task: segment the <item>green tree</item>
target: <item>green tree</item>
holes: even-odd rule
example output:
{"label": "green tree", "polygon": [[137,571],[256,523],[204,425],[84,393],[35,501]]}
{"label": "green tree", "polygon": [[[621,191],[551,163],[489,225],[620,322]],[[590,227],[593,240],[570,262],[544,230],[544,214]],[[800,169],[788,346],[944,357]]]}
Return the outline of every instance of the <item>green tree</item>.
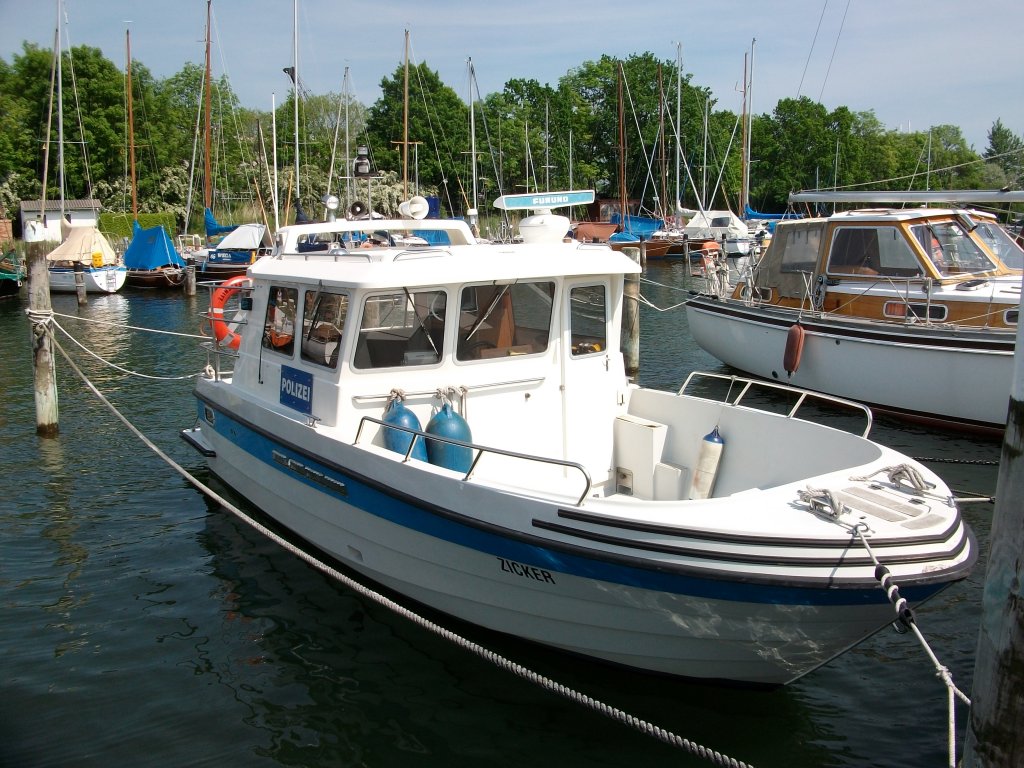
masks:
{"label": "green tree", "polygon": [[395,170],[408,184],[410,197],[412,180],[418,177],[422,185],[435,187],[441,191],[443,202],[450,213],[460,213],[468,206],[467,189],[457,174],[463,162],[463,154],[469,151],[469,108],[451,88],[443,84],[437,72],[430,69],[426,63],[409,66],[408,142],[419,142],[418,152],[410,147],[408,153],[410,167],[418,156],[418,168],[403,168],[402,144],[405,134],[405,66],[400,64],[390,78],[383,78],[380,84],[383,96],[368,110],[367,131],[375,170]]}
{"label": "green tree", "polygon": [[1024,175],[1024,141],[1005,126],[1000,119],[996,119],[988,134],[988,145],[982,156],[1000,168],[1005,175],[1006,183],[1019,186]]}

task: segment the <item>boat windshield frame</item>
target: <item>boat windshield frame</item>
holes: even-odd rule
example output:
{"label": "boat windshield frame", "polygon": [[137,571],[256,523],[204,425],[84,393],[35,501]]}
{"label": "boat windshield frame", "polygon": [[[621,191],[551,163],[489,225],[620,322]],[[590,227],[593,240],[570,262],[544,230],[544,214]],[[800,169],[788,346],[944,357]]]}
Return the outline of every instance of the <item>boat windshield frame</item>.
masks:
{"label": "boat windshield frame", "polygon": [[978,276],[997,272],[999,268],[983,245],[976,241],[966,229],[956,220],[933,220],[911,225],[909,227],[912,238],[925,254],[936,271],[944,278],[962,278],[967,275]]}

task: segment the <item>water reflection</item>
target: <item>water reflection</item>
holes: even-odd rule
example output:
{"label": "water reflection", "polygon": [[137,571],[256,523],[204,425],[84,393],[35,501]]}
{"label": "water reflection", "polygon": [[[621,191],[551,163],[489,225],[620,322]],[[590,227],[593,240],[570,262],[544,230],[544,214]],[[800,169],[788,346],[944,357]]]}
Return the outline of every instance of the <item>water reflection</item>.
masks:
{"label": "water reflection", "polygon": [[[207,501],[148,452],[101,406],[58,358],[62,432],[56,441],[40,441],[34,434],[29,328],[22,306],[0,304],[0,334],[9,342],[0,384],[8,397],[0,417],[0,455],[9,496],[0,507],[0,594],[5,610],[0,646],[5,666],[5,695],[0,710],[0,764],[39,766],[292,765],[541,766],[708,765],[485,662],[343,588]],[[886,630],[790,687],[772,691],[693,684],[615,669],[452,622],[453,629],[549,677],[682,736],[756,765],[832,766],[945,764],[945,691],[913,638]],[[992,505],[965,507],[984,559],[970,576],[918,610],[920,628],[961,688],[969,692]],[[141,429],[177,460],[208,478],[201,461],[176,435],[195,418],[190,383],[142,381],[82,360],[81,364]],[[994,493],[1000,445],[878,418],[872,436],[931,465],[952,488],[977,496]],[[665,312],[641,308],[641,383],[674,391],[692,369],[730,372],[691,343],[682,307]],[[193,340],[117,331],[95,343],[131,369],[170,376],[197,370],[206,361]],[[195,332],[198,299],[127,294],[78,310],[73,297],[58,311],[112,317],[125,324]],[[660,308],[685,299],[688,264],[668,261],[649,264],[641,292]]]}
{"label": "water reflection", "polygon": [[[211,557],[211,574],[221,582],[210,592],[220,605],[219,641],[230,657],[204,672],[231,689],[250,712],[246,722],[271,741],[267,753],[283,764],[347,763],[373,754],[373,764],[394,764],[398,759],[418,765],[513,764],[518,757],[536,765],[621,765],[627,758],[653,764],[679,764],[679,752],[619,724],[593,732],[601,716],[520,679],[435,636],[339,586],[245,526],[227,512],[212,505],[201,540]],[[824,748],[805,744],[815,727],[797,691],[744,689],[683,682],[606,666],[444,619],[437,619],[454,631],[540,673],[687,738],[719,748],[729,744],[734,757],[745,759],[801,755],[793,764],[827,764]],[[757,730],[756,748],[749,740],[751,727]],[[548,732],[557,721],[557,738]]]}

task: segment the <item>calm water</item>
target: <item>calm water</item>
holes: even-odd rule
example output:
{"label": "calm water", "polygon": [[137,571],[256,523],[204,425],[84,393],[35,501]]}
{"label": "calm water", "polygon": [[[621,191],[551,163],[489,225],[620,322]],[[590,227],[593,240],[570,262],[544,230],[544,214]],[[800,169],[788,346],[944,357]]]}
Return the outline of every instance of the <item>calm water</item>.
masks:
{"label": "calm water", "polygon": [[[204,498],[138,441],[59,360],[60,437],[46,441],[35,437],[28,324],[22,300],[0,302],[0,386],[6,397],[0,416],[0,453],[5,495],[0,507],[0,680],[0,765],[5,766],[551,766],[701,766],[707,763],[514,677],[346,590]],[[701,744],[757,766],[945,766],[946,693],[913,637],[886,630],[785,690],[765,691],[697,685],[609,669],[456,624],[453,629],[571,687]],[[219,490],[199,458],[177,435],[195,419],[190,382],[144,380],[102,367],[77,352],[75,357],[105,394],[165,452]],[[992,506],[985,504],[965,508],[984,553],[973,577],[952,587],[918,612],[921,629],[960,687],[969,693]],[[969,494],[994,494],[1000,445],[879,421],[872,436],[913,456],[975,462],[935,464],[953,488]],[[86,347],[126,368],[159,377],[193,374],[206,362],[193,341],[59,319]],[[725,370],[691,343],[682,308],[666,312],[642,310],[642,384],[675,389],[690,369]],[[79,311],[72,296],[54,296],[54,311],[137,326],[195,332],[198,304],[180,296],[127,293],[95,299]],[[682,286],[687,281],[684,264],[651,264],[645,278],[665,286]],[[646,283],[642,293],[659,308],[684,300],[679,289]],[[966,710],[958,709],[961,743]]]}

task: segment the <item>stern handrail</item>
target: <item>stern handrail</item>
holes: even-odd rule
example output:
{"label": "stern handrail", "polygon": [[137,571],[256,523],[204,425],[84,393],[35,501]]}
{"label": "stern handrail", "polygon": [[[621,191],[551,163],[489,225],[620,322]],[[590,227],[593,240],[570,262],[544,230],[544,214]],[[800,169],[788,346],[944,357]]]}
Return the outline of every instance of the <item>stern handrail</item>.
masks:
{"label": "stern handrail", "polygon": [[[676,395],[683,396],[694,378],[706,378],[726,381],[730,383],[728,391],[722,401],[733,406],[738,406],[746,395],[755,387],[773,390],[790,395],[797,394],[797,400],[784,417],[788,418],[796,418],[797,412],[807,400],[819,400],[862,412],[867,423],[860,437],[867,438],[873,425],[873,415],[871,409],[862,403],[813,391],[768,381],[711,372],[691,371]],[[743,385],[733,400],[729,399],[734,383]],[[756,405],[744,404],[745,407],[771,412]],[[690,396],[706,397],[705,393],[697,396],[690,392]],[[801,420],[810,420],[800,416]]]}

